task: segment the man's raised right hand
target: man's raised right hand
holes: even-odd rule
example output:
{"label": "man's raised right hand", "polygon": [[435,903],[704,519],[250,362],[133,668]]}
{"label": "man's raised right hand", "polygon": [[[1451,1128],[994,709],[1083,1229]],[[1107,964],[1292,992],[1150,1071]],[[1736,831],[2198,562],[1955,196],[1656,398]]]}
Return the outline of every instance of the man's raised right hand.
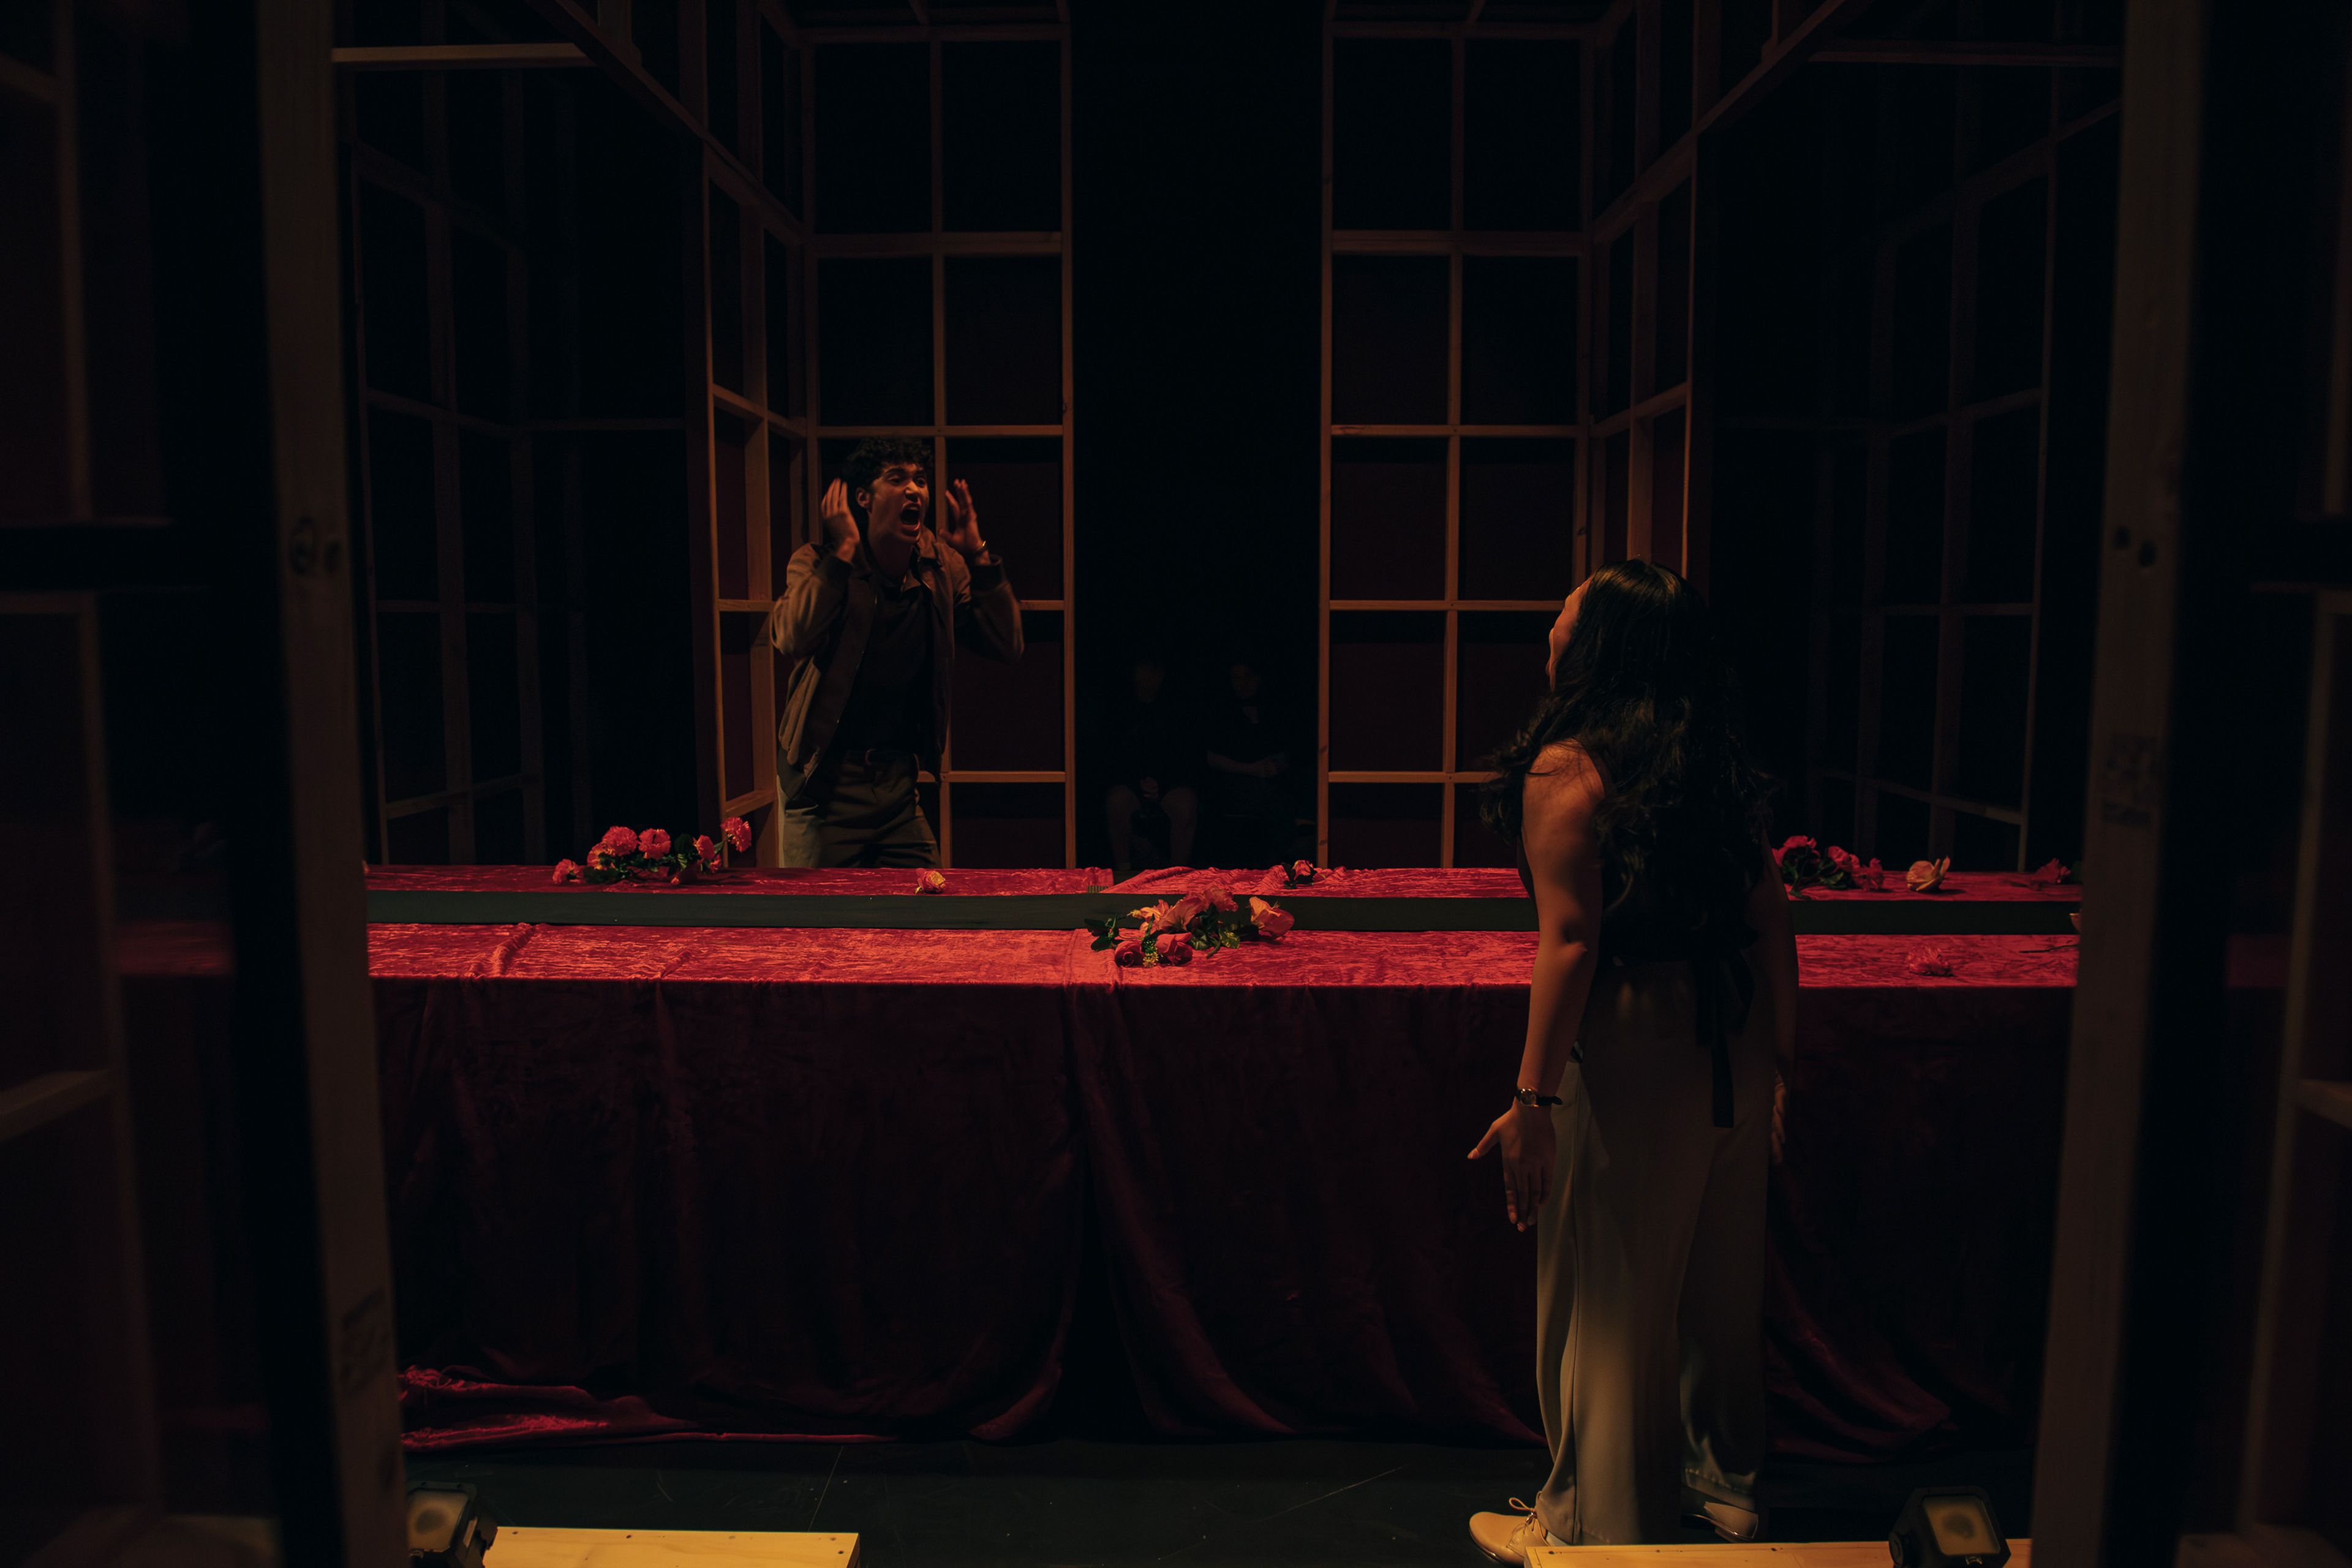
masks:
{"label": "man's raised right hand", "polygon": [[845,562],[853,560],[860,538],[860,531],[856,516],[850,504],[848,491],[844,482],[836,478],[825,489],[819,506],[825,548]]}

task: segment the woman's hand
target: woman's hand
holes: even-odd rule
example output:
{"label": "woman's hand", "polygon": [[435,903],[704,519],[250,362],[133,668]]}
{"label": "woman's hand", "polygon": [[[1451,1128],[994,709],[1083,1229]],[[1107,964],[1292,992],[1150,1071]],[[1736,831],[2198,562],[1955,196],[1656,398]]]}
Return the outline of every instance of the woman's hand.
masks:
{"label": "woman's hand", "polygon": [[1496,1149],[1501,1152],[1508,1220],[1522,1231],[1534,1223],[1538,1213],[1549,1194],[1556,1154],[1556,1140],[1549,1111],[1515,1103],[1491,1124],[1468,1158],[1475,1160]]}

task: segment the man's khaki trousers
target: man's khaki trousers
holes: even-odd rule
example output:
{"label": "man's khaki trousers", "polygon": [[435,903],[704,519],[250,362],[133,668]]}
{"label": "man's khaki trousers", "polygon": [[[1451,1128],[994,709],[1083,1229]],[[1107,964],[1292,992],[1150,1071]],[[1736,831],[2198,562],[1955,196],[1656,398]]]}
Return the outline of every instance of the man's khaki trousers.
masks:
{"label": "man's khaki trousers", "polygon": [[935,867],[939,859],[937,841],[919,805],[916,763],[910,754],[902,761],[874,766],[845,758],[822,770],[783,809],[780,824],[780,863],[786,867]]}

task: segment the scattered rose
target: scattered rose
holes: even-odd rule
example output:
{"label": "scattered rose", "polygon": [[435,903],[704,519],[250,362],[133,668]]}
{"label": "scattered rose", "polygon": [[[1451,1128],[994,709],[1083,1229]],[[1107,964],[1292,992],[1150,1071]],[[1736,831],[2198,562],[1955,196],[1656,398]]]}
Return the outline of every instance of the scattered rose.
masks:
{"label": "scattered rose", "polygon": [[1223,913],[1234,913],[1237,907],[1234,897],[1229,889],[1218,888],[1209,891],[1206,895],[1208,906]]}
{"label": "scattered rose", "polygon": [[1940,949],[1930,946],[1914,950],[1906,958],[1906,967],[1912,973],[1924,976],[1947,977],[1954,973],[1954,963]]}
{"label": "scattered rose", "polygon": [[1277,940],[1293,927],[1296,920],[1289,912],[1260,898],[1251,898],[1248,904],[1251,924],[1260,937],[1268,940]]}
{"label": "scattered rose", "polygon": [[2053,858],[2029,874],[2029,881],[2041,886],[2058,886],[2071,883],[2073,879],[2072,869],[2058,860]]}
{"label": "scattered rose", "polygon": [[645,830],[637,836],[637,846],[639,852],[647,858],[656,859],[666,857],[671,853],[671,837],[664,828],[653,827]]}
{"label": "scattered rose", "polygon": [[1161,964],[1181,965],[1191,963],[1195,953],[1190,937],[1181,931],[1161,934],[1155,943],[1159,959]]}
{"label": "scattered rose", "polygon": [[1870,891],[1880,892],[1885,890],[1887,872],[1878,858],[1874,857],[1856,875],[1856,883]]}
{"label": "scattered rose", "polygon": [[1863,868],[1859,858],[1839,847],[1832,846],[1826,852],[1825,857],[1830,863],[1850,879],[1857,879]]}
{"label": "scattered rose", "polygon": [[1117,945],[1114,952],[1114,961],[1118,966],[1133,967],[1142,965],[1145,957],[1143,941],[1141,935],[1129,935],[1121,940]]}
{"label": "scattered rose", "polygon": [[700,868],[706,871],[714,870],[719,867],[719,850],[715,841],[707,835],[696,837],[692,845],[692,851]]}
{"label": "scattered rose", "polygon": [[1817,848],[1816,841],[1809,837],[1792,836],[1780,847],[1772,851],[1776,866],[1780,865],[1792,852],[1801,850],[1809,853],[1814,852]]}
{"label": "scattered rose", "polygon": [[1944,858],[1931,861],[1922,859],[1914,863],[1906,873],[1906,884],[1913,892],[1926,892],[1934,890],[1939,886],[1949,868],[1949,858]]}
{"label": "scattered rose", "polygon": [[947,882],[942,872],[935,868],[920,871],[917,883],[917,891],[921,894],[942,894],[946,891]]}
{"label": "scattered rose", "polygon": [[609,828],[597,847],[608,852],[616,858],[637,852],[639,846],[638,834],[625,826],[615,826]]}
{"label": "scattered rose", "polygon": [[1182,897],[1167,914],[1160,929],[1184,931],[1209,907],[1207,897],[1199,893],[1192,893]]}
{"label": "scattered rose", "polygon": [[562,883],[576,880],[580,874],[581,868],[579,865],[568,858],[559,861],[554,868],[553,882]]}
{"label": "scattered rose", "polygon": [[749,851],[751,839],[751,829],[743,818],[730,816],[722,823],[722,833],[726,840],[738,854]]}
{"label": "scattered rose", "polygon": [[1317,868],[1311,862],[1302,858],[1294,861],[1288,869],[1287,879],[1294,885],[1310,884],[1316,879]]}

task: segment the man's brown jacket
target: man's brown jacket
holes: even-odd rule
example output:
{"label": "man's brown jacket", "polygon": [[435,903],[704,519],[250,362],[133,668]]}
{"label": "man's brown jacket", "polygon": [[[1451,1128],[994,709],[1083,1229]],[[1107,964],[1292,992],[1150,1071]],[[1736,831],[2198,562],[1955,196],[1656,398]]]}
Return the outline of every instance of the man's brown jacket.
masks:
{"label": "man's brown jacket", "polygon": [[[773,649],[793,663],[778,726],[778,799],[793,799],[834,737],[848,701],[878,605],[871,563],[862,544],[850,563],[812,542],[796,549],[788,564],[784,595],[771,615],[770,637]],[[1001,563],[969,564],[926,527],[918,538],[909,567],[929,590],[934,616],[931,750],[920,763],[936,773],[948,727],[954,650],[960,645],[981,656],[1008,663],[1017,661],[1024,648],[1020,607]]]}

